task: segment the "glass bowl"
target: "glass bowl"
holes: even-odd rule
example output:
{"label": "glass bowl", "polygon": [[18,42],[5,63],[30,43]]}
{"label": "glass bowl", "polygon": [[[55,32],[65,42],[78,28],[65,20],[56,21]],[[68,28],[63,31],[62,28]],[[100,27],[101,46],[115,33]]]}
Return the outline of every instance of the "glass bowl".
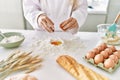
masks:
{"label": "glass bowl", "polygon": [[[14,48],[20,46],[20,45],[24,40],[25,38],[21,33],[17,32],[5,32],[7,33],[2,33],[8,38],[5,39],[1,34],[0,37],[0,46],[4,47],[5,48]],[[4,40],[8,39],[7,40],[7,41]]]}
{"label": "glass bowl", "polygon": [[116,45],[120,44],[120,26],[118,25],[117,24],[117,29],[116,33],[117,35],[113,38],[108,38],[106,35],[107,29],[108,29],[110,25],[113,25],[111,24],[100,24],[98,25],[97,26],[97,30],[99,34],[99,35],[103,42],[111,45]]}

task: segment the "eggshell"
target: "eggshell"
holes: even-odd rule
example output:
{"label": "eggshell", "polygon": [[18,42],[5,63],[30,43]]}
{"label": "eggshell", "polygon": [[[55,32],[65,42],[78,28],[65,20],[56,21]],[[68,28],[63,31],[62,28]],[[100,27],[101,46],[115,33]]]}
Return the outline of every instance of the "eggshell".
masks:
{"label": "eggshell", "polygon": [[105,47],[100,46],[98,46],[97,48],[100,52],[105,49],[103,48]]}
{"label": "eggshell", "polygon": [[115,63],[118,63],[118,57],[115,55],[110,55],[109,58],[113,60]]}
{"label": "eggshell", "polygon": [[116,55],[120,60],[120,53],[117,51],[112,54]]}
{"label": "eggshell", "polygon": [[106,48],[105,51],[109,53],[109,55],[113,54],[112,49],[108,48]]}
{"label": "eggshell", "polygon": [[114,61],[111,59],[109,58],[105,60],[104,63],[104,67],[108,69],[111,68],[113,68],[115,65]]}
{"label": "eggshell", "polygon": [[108,48],[112,49],[112,52],[115,52],[116,50],[115,46],[111,46]]}
{"label": "eggshell", "polygon": [[91,51],[87,53],[86,56],[87,59],[94,58],[95,56],[95,52]]}
{"label": "eggshell", "polygon": [[108,58],[109,54],[107,51],[103,51],[99,54],[102,54],[105,59]]}
{"label": "eggshell", "polygon": [[118,50],[117,51],[120,55],[120,50]]}
{"label": "eggshell", "polygon": [[105,50],[107,47],[106,43],[102,43],[101,46],[104,47]]}
{"label": "eggshell", "polygon": [[102,63],[104,60],[104,58],[102,54],[97,54],[94,58],[94,60],[95,64]]}
{"label": "eggshell", "polygon": [[94,48],[92,51],[96,53],[94,54],[99,54],[99,52],[100,52],[98,48]]}

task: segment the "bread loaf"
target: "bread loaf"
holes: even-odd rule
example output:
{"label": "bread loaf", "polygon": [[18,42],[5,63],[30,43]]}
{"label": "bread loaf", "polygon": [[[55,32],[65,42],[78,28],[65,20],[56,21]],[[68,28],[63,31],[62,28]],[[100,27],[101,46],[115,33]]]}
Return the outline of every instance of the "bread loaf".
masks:
{"label": "bread loaf", "polygon": [[56,61],[57,61],[57,63],[67,71],[78,80],[109,80],[109,79],[101,75],[86,67],[81,64],[78,63],[75,59],[70,56],[66,55],[61,55],[63,56],[58,57]]}

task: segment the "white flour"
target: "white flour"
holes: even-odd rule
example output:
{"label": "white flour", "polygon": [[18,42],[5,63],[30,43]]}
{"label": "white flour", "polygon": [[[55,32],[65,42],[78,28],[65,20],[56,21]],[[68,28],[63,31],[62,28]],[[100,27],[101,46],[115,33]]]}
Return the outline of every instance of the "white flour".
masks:
{"label": "white flour", "polygon": [[[50,55],[54,55],[58,54],[56,55],[63,54],[69,54],[78,53],[76,52],[81,50],[80,49],[84,48],[83,42],[78,38],[74,38],[69,40],[65,39],[55,38],[50,38],[43,40],[39,40],[33,43],[31,47],[33,52],[41,54],[45,56]],[[51,44],[51,40],[60,41],[63,43],[59,45],[58,46],[54,45]]]}
{"label": "white flour", "polygon": [[10,43],[19,41],[23,39],[22,37],[18,36],[9,36],[11,37],[4,38],[0,43]]}

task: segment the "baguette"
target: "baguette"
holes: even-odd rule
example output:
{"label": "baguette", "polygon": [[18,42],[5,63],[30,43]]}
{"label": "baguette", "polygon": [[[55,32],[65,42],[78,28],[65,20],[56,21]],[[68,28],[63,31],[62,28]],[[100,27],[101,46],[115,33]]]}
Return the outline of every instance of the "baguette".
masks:
{"label": "baguette", "polygon": [[62,67],[73,76],[78,80],[110,80],[105,77],[97,73],[86,67],[81,64],[80,64],[73,58],[67,55],[63,55],[59,57],[58,57],[56,61],[57,61],[58,64]]}

